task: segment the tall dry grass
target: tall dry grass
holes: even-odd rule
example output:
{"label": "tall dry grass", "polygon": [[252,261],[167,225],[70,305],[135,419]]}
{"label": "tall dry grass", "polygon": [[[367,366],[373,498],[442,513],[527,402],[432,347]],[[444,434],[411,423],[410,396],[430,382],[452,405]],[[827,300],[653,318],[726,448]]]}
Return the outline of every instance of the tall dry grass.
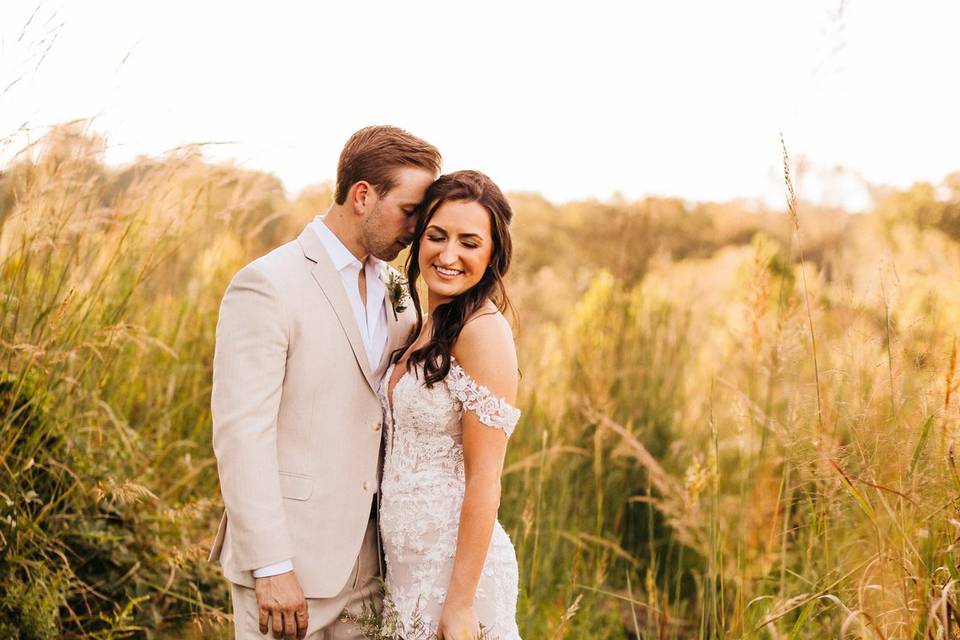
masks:
{"label": "tall dry grass", "polygon": [[[956,336],[960,313],[960,247],[943,221],[919,217],[913,209],[953,211],[960,189],[943,201],[923,190],[892,194],[874,214],[854,217],[810,209],[794,197],[794,223],[782,212],[744,212],[736,205],[689,205],[673,200],[555,205],[531,195],[515,195],[517,263],[510,285],[520,313],[523,418],[510,444],[500,517],[513,539],[521,566],[520,627],[526,638],[950,638],[958,632],[956,585],[958,384]],[[205,163],[194,148],[117,170],[102,165],[103,143],[80,124],[56,130],[4,169],[0,179],[0,349],[0,638],[229,637],[226,590],[216,568],[203,561],[220,507],[209,435],[208,401],[213,334],[219,299],[231,274],[246,261],[293,236],[330,198],[322,187],[290,200],[273,177]]]}
{"label": "tall dry grass", "polygon": [[219,297],[227,278],[250,255],[283,234],[276,204],[285,202],[278,182],[271,177],[204,165],[193,148],[114,173],[102,165],[103,141],[84,133],[80,124],[54,131],[4,170],[1,181],[8,205],[2,213],[2,323],[0,329],[3,363],[0,381],[0,447],[2,451],[0,542],[3,546],[0,637],[116,637],[201,616],[219,620],[226,594],[215,570],[202,561],[210,520],[219,508],[214,464],[208,439],[211,342]]}

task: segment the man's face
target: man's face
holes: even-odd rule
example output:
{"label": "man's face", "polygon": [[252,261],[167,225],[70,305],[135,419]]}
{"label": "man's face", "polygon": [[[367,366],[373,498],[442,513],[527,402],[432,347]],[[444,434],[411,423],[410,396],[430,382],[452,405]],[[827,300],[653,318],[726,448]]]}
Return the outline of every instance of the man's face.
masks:
{"label": "man's face", "polygon": [[395,170],[395,186],[385,194],[375,194],[372,209],[363,220],[360,231],[360,240],[365,250],[376,258],[386,261],[390,261],[396,258],[400,251],[411,243],[416,225],[416,209],[422,200],[427,189],[438,176],[433,172],[419,167],[403,167]]}

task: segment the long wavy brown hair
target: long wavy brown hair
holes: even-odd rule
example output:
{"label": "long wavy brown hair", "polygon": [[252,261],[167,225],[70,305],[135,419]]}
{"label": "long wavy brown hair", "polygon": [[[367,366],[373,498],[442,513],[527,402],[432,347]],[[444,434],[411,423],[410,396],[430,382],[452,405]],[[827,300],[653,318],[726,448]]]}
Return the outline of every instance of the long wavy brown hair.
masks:
{"label": "long wavy brown hair", "polygon": [[429,386],[444,379],[449,372],[453,347],[467,321],[475,315],[489,299],[493,301],[499,311],[504,312],[511,306],[503,281],[511,263],[512,243],[509,226],[513,216],[513,211],[503,193],[489,177],[479,171],[465,170],[443,175],[429,187],[422,202],[414,237],[405,267],[412,303],[417,315],[416,326],[404,345],[393,353],[392,360],[396,364],[416,340],[422,329],[424,320],[416,285],[420,272],[418,256],[424,233],[435,213],[446,202],[476,202],[485,208],[490,218],[493,247],[488,267],[477,284],[448,302],[437,306],[432,315],[433,335],[428,343],[411,354],[407,364],[409,369],[423,362],[425,384]]}

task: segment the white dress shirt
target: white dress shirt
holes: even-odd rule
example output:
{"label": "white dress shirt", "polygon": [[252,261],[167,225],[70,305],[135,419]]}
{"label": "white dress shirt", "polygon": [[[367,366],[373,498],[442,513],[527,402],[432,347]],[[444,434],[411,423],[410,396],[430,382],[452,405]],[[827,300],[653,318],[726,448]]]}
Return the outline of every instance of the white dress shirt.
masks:
{"label": "white dress shirt", "polygon": [[[388,321],[386,305],[386,286],[380,277],[383,267],[382,261],[369,255],[364,263],[360,262],[325,224],[322,216],[318,215],[309,226],[318,236],[340,277],[349,300],[363,341],[371,370],[375,370],[380,362],[388,341]],[[287,560],[254,570],[252,575],[256,578],[276,575],[294,570],[292,560]],[[366,272],[366,306],[362,301],[359,288],[359,276],[361,268]]]}
{"label": "white dress shirt", "polygon": [[[371,370],[375,370],[379,364],[388,340],[388,322],[386,305],[384,303],[386,296],[386,285],[381,279],[380,275],[384,267],[383,262],[370,255],[363,264],[352,254],[325,224],[322,216],[317,216],[309,227],[316,232],[339,274],[352,307],[366,350]],[[359,276],[362,267],[366,273],[366,306],[361,299],[359,289]]]}

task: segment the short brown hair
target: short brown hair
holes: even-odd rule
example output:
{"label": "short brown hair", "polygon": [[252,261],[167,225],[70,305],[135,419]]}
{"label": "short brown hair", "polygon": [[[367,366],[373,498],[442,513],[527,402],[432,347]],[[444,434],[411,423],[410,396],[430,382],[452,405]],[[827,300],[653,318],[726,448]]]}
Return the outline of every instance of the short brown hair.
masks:
{"label": "short brown hair", "polygon": [[441,153],[432,145],[400,128],[391,126],[368,126],[354,133],[346,143],[340,155],[337,171],[335,200],[338,205],[345,204],[349,189],[358,181],[365,181],[371,184],[381,196],[385,194],[395,186],[394,170],[404,166],[420,167],[439,174],[441,164]]}

